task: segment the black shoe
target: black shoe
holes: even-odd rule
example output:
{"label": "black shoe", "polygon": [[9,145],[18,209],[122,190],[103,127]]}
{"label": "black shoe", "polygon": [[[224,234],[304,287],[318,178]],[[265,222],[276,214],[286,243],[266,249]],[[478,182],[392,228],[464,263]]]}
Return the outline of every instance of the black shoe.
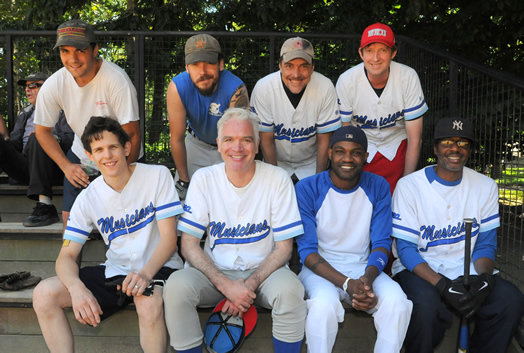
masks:
{"label": "black shoe", "polygon": [[57,211],[54,205],[49,205],[39,202],[38,201],[36,206],[33,210],[32,215],[26,218],[23,223],[23,226],[28,227],[38,227],[43,226],[50,225],[59,221],[59,217],[58,216]]}

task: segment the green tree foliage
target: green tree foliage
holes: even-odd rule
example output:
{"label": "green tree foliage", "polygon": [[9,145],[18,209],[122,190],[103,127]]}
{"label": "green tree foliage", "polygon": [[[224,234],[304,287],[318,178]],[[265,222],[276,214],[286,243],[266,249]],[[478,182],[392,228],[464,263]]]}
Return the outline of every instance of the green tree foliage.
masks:
{"label": "green tree foliage", "polygon": [[96,22],[103,29],[146,30],[164,31],[203,30],[339,33],[360,33],[369,24],[380,21],[390,24],[398,35],[402,34],[474,60],[524,76],[524,25],[524,2],[520,0],[458,0],[453,2],[418,0],[378,0],[372,3],[353,0],[342,1],[328,0],[177,0],[102,0],[98,1],[74,0],[10,0],[0,3],[0,29],[55,29],[58,24],[69,18],[80,18]]}

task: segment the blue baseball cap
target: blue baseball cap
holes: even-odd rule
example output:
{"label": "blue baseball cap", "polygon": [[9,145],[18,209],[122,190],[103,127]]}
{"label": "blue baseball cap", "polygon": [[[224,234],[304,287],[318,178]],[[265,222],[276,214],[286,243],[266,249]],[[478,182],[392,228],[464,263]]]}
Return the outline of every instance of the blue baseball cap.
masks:
{"label": "blue baseball cap", "polygon": [[367,152],[368,143],[367,138],[365,134],[360,127],[352,126],[343,126],[335,131],[331,137],[330,148],[333,148],[334,144],[341,141],[345,141],[354,142],[359,144],[363,146]]}

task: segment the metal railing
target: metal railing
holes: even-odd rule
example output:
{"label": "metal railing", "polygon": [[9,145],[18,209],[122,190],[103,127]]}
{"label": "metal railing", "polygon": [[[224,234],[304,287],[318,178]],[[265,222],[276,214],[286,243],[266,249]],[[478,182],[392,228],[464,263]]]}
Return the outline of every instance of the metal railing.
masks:
{"label": "metal railing", "polygon": [[[429,108],[424,117],[423,145],[419,168],[435,162],[432,144],[433,126],[440,117],[459,116],[469,118],[475,122],[477,137],[476,149],[469,162],[470,167],[495,179],[500,185],[500,213],[502,225],[498,233],[499,249],[497,253],[497,265],[503,276],[519,286],[524,292],[524,248],[522,231],[524,227],[523,193],[524,187],[524,160],[522,155],[523,139],[524,80],[456,56],[400,35],[397,40],[399,50],[396,60],[412,67],[418,72]],[[110,32],[97,32],[101,56],[115,62],[126,70],[137,88],[147,162],[172,163],[169,145],[169,129],[165,101],[166,88],[171,78],[184,70],[184,43],[195,32],[137,32],[114,31]],[[34,71],[46,71],[51,73],[62,67],[58,51],[52,49],[55,42],[55,31],[0,31],[0,88],[5,95],[0,95],[0,112],[7,112],[9,121],[13,121],[25,98],[25,92],[16,85],[16,80]],[[293,33],[273,33],[209,32],[221,42],[227,69],[243,79],[250,93],[258,79],[278,69],[279,47],[286,38],[297,35]],[[360,35],[303,34],[297,34],[308,39],[315,45],[315,70],[329,77],[335,83],[341,73],[360,62],[358,51]]]}

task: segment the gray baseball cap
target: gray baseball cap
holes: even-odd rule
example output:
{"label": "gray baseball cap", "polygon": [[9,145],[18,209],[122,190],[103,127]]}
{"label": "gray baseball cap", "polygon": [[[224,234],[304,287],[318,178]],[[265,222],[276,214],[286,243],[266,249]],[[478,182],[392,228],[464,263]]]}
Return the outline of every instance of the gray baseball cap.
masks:
{"label": "gray baseball cap", "polygon": [[48,76],[48,75],[42,72],[36,72],[38,73],[33,73],[26,77],[17,81],[17,84],[23,86],[25,85],[27,81],[43,81],[47,80]]}
{"label": "gray baseball cap", "polygon": [[185,64],[188,65],[198,62],[207,62],[211,64],[216,64],[218,61],[218,57],[221,52],[221,48],[219,43],[213,36],[206,34],[199,34],[189,38],[186,43],[185,48]]}
{"label": "gray baseball cap", "polygon": [[312,45],[308,40],[298,37],[293,37],[295,38],[290,38],[285,41],[281,48],[280,56],[283,57],[283,62],[288,62],[292,60],[297,58],[301,58],[305,60],[310,64],[314,58],[314,49]]}
{"label": "gray baseball cap", "polygon": [[78,49],[87,49],[90,43],[96,43],[96,38],[92,26],[85,22],[80,20],[71,20],[61,24],[57,30],[57,41],[53,49],[54,49],[60,46],[72,46]]}

